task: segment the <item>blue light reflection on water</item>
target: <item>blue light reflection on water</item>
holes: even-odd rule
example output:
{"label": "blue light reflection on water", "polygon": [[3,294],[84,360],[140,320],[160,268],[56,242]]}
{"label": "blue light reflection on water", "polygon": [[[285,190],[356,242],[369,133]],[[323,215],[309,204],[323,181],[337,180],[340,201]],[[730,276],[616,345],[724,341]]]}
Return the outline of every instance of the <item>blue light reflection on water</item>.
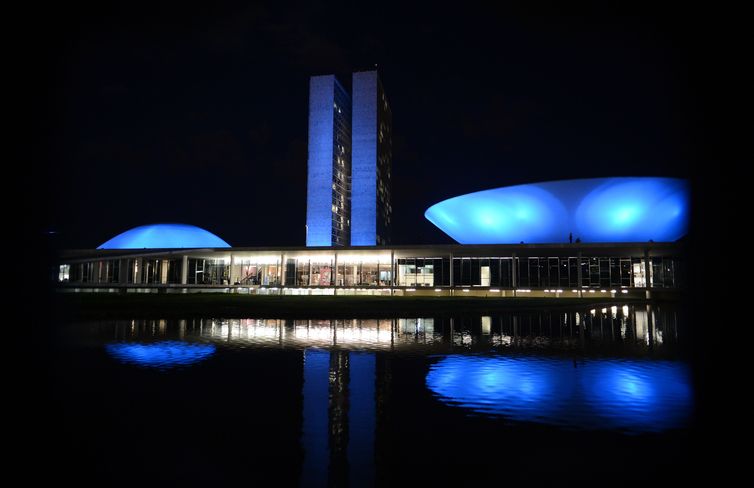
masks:
{"label": "blue light reflection on water", "polygon": [[468,409],[485,415],[502,417],[515,421],[543,423],[578,429],[616,429],[631,432],[654,432],[686,426],[690,418],[693,404],[690,374],[686,365],[680,362],[662,361],[599,359],[576,362],[572,360],[535,357],[495,357],[450,355],[432,365],[426,379],[426,385],[443,403]]}
{"label": "blue light reflection on water", "polygon": [[304,357],[303,412],[303,421],[301,437],[301,441],[305,456],[301,474],[309,481],[309,486],[327,486],[328,450],[328,423],[329,381],[330,355],[329,351],[310,348],[304,351]]}
{"label": "blue light reflection on water", "polygon": [[166,369],[194,364],[205,360],[215,353],[216,347],[211,344],[199,344],[176,341],[162,341],[154,343],[113,343],[105,345],[107,352],[122,363],[131,364],[149,368]]}

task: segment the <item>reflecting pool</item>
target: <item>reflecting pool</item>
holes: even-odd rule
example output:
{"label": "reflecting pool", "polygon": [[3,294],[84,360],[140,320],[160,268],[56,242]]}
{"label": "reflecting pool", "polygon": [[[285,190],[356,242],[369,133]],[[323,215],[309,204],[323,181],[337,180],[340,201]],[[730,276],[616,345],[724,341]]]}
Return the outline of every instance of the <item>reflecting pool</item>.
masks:
{"label": "reflecting pool", "polygon": [[360,319],[260,319],[191,317],[181,320],[104,320],[61,324],[56,328],[51,409],[60,418],[57,450],[70,477],[106,486],[235,486],[239,484],[289,486],[487,485],[504,481],[514,484],[611,484],[615,472],[626,482],[676,480],[691,455],[695,416],[695,390],[683,314],[673,306],[616,304],[602,308],[513,311],[502,314]]}

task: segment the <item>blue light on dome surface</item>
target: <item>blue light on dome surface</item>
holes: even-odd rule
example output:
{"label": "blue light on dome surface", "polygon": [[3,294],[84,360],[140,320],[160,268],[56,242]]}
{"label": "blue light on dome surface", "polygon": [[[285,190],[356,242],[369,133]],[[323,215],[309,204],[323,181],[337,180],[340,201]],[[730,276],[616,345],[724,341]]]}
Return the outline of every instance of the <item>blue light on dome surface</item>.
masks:
{"label": "blue light on dome surface", "polygon": [[123,363],[158,369],[167,369],[194,364],[204,360],[215,353],[215,346],[211,344],[199,344],[176,341],[163,341],[155,343],[115,343],[106,345],[106,349],[109,354]]}
{"label": "blue light on dome surface", "polygon": [[134,228],[120,234],[101,245],[96,249],[138,249],[197,248],[220,248],[231,247],[228,243],[217,236],[201,228],[192,225],[171,223],[169,224],[158,224],[146,225]]}
{"label": "blue light on dome surface", "polygon": [[583,242],[619,242],[674,241],[685,235],[688,229],[690,194],[687,182],[681,179],[653,177],[616,177],[559,181],[504,187],[467,194],[442,201],[428,208],[424,217],[461,244],[543,243],[568,242],[569,233]]}
{"label": "blue light on dome surface", "polygon": [[685,364],[671,361],[653,361],[604,359],[575,362],[568,359],[532,357],[497,357],[450,355],[432,365],[426,379],[427,386],[441,402],[477,413],[522,422],[532,422],[559,426],[564,428],[621,430],[629,433],[652,432],[684,427],[690,420],[693,402],[690,374]]}

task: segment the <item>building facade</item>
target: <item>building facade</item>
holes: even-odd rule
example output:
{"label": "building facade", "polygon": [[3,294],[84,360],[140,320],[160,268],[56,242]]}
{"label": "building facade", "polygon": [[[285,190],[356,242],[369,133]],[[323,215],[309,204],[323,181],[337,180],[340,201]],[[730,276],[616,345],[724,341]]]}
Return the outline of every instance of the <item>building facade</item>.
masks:
{"label": "building facade", "polygon": [[350,246],[351,227],[351,97],[334,75],[314,76],[310,81],[307,183],[306,246]]}
{"label": "building facade", "polygon": [[612,243],[598,244],[465,245],[326,248],[238,248],[150,250],[104,250],[68,251],[61,258],[58,280],[63,288],[77,290],[178,292],[207,291],[293,295],[394,295],[533,296],[580,297],[586,293],[645,296],[650,290],[680,289],[685,281],[681,247],[675,243]]}
{"label": "building facade", "polygon": [[392,213],[391,199],[392,137],[392,116],[390,107],[377,71],[353,72],[353,128],[352,136],[353,158],[352,182],[353,188],[351,207],[351,246],[361,246],[388,245],[392,242],[390,234]]}
{"label": "building facade", "polygon": [[334,75],[315,76],[310,79],[306,243],[307,247],[324,246],[363,246],[386,245],[390,242],[391,208],[392,124],[390,108],[376,70],[353,73],[352,95],[340,84]]}

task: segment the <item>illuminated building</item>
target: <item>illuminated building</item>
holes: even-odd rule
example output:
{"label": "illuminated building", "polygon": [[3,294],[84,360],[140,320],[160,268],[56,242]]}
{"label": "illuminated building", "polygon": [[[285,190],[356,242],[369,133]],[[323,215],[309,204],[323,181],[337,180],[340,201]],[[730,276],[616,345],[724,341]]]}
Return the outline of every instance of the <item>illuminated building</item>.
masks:
{"label": "illuminated building", "polygon": [[390,224],[391,220],[390,185],[392,156],[391,137],[392,127],[390,107],[376,71],[353,72],[352,97],[333,75],[314,76],[310,79],[307,190],[306,246],[359,246],[384,245],[390,243]]}
{"label": "illuminated building", "polygon": [[382,84],[376,71],[353,73],[353,111],[352,148],[353,152],[351,218],[351,246],[390,245],[391,211],[392,125],[392,114]]}
{"label": "illuminated building", "polygon": [[430,207],[425,213],[425,217],[451,237],[462,244],[545,243],[568,242],[569,237],[585,242],[669,242],[678,240],[687,233],[690,197],[687,183],[683,179],[648,177],[617,177],[558,181],[504,187],[467,194],[445,200]]}
{"label": "illuminated building", "polygon": [[169,223],[167,224],[156,224],[140,226],[121,233],[101,245],[96,249],[143,249],[166,248],[228,248],[232,246],[212,233],[198,227],[185,224]]}
{"label": "illuminated building", "polygon": [[331,75],[310,78],[306,247],[231,248],[224,240],[200,228],[181,224],[162,224],[139,227],[120,234],[94,250],[65,251],[61,254],[57,276],[61,289],[76,291],[201,292],[295,295],[483,296],[494,297],[523,296],[578,297],[590,294],[607,297],[650,296],[650,292],[684,287],[683,237],[688,231],[690,195],[686,180],[654,177],[599,178],[548,182],[491,189],[452,198],[429,207],[424,216],[459,243],[455,245],[390,246],[391,112],[376,71],[353,73],[352,95]]}
{"label": "illuminated building", "polygon": [[642,296],[651,290],[675,289],[683,286],[685,266],[680,258],[682,247],[678,243],[647,242],[639,243],[510,244],[502,245],[451,245],[327,248],[235,248],[121,250],[117,249],[66,251],[60,256],[59,279],[62,288],[80,291],[87,290],[117,291],[121,289],[145,291],[186,292],[212,291],[238,293],[300,295],[342,295],[521,296],[577,297],[587,293],[618,297]]}
{"label": "illuminated building", "polygon": [[348,246],[350,241],[351,155],[351,97],[333,75],[311,77],[310,82],[309,115],[309,131],[307,180],[306,246]]}

